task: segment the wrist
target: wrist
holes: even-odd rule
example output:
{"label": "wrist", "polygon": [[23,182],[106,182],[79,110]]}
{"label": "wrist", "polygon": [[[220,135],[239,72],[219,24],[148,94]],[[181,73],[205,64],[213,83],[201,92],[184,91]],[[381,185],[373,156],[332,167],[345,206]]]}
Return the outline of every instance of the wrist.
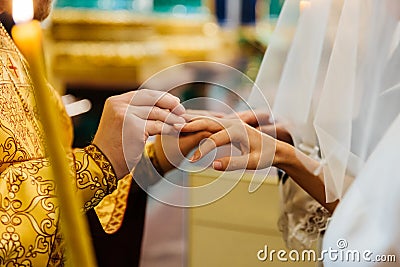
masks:
{"label": "wrist", "polygon": [[95,138],[92,142],[92,144],[96,146],[108,160],[110,163],[116,175],[118,180],[126,176],[129,172],[128,168],[124,159],[123,155],[118,157],[121,159],[117,160],[114,158],[116,157],[111,155],[117,155],[123,152],[112,149],[116,146],[110,145],[104,145]]}
{"label": "wrist", "polygon": [[103,181],[106,181],[107,189],[107,193],[109,194],[113,192],[116,188],[117,186],[117,176],[115,171],[110,161],[105,155],[101,149],[96,145],[95,144],[91,144],[83,149],[87,155],[93,159],[95,163],[100,169],[103,174]]}
{"label": "wrist", "polygon": [[[149,157],[149,158],[154,167],[160,175],[164,175],[167,172],[172,169],[172,168],[165,156],[165,155],[162,150],[163,149],[161,143],[162,142],[157,142],[151,143],[146,147],[147,156]],[[159,138],[159,136],[156,137]]]}
{"label": "wrist", "polygon": [[285,165],[286,166],[291,163],[290,162],[294,151],[294,147],[291,145],[285,142],[281,141],[277,141],[276,143],[275,154],[272,165],[280,169],[285,169]]}

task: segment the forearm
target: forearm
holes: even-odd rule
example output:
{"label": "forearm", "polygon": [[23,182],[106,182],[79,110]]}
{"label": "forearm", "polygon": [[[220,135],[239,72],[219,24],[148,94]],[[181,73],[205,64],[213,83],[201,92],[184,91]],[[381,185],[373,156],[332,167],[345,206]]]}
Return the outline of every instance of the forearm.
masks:
{"label": "forearm", "polygon": [[[160,174],[164,174],[171,170],[175,168],[180,164],[183,159],[182,155],[185,156],[196,146],[204,139],[209,137],[212,133],[205,131],[199,131],[191,134],[181,135],[179,138],[171,136],[162,136],[158,135],[154,143],[154,159],[158,162],[155,166],[160,173]],[[154,160],[152,160],[153,164],[154,166]]]}
{"label": "forearm", "polygon": [[322,172],[317,176],[312,172],[319,167],[319,163],[315,160],[309,157],[294,147],[286,143],[278,141],[276,147],[276,152],[273,165],[278,168],[284,171],[300,186],[328,210],[332,213],[335,209],[338,203],[338,201],[330,203],[326,203],[325,186],[323,180],[323,176]]}
{"label": "forearm", "polygon": [[159,166],[163,173],[166,173],[174,168],[174,166],[170,163],[165,154],[164,151],[163,145],[161,139],[162,139],[160,134],[156,136],[156,140],[154,143],[154,147],[153,147],[155,155],[157,159]]}

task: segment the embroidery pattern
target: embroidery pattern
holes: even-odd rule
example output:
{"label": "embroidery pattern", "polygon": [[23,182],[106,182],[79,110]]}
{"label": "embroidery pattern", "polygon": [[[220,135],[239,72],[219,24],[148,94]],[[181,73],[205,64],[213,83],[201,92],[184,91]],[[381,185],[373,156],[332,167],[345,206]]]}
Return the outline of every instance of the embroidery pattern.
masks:
{"label": "embroidery pattern", "polygon": [[[29,78],[27,64],[0,23],[0,151],[0,266],[64,266],[64,248],[62,236],[59,226],[59,210],[56,194],[56,185],[53,179],[50,163],[46,158],[45,149],[43,145],[44,136],[38,117],[33,91],[33,86]],[[92,159],[90,155],[83,150],[77,150],[74,155],[68,154],[71,167],[71,179],[75,179],[79,195],[83,198],[85,209],[93,208],[107,194],[116,187],[116,179],[109,162],[104,158],[100,161]],[[61,103],[54,90],[49,87],[54,97],[48,101],[56,101],[57,110],[63,123],[65,135],[61,137],[64,145],[69,153],[72,140],[72,129],[70,121]],[[102,157],[96,154],[97,159]]]}

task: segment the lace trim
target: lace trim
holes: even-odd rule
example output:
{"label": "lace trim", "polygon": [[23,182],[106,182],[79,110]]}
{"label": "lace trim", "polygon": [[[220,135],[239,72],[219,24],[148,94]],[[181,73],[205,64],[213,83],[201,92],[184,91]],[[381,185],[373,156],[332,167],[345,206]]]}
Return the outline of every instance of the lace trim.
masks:
{"label": "lace trim", "polygon": [[[326,228],[331,214],[320,204],[292,180],[290,178],[286,173],[282,172],[281,175],[283,179],[281,183],[282,211],[278,222],[279,230],[283,233],[283,237],[286,243],[287,247],[294,249],[311,249]],[[324,161],[320,158],[319,148],[316,146],[311,146],[304,143],[298,144],[298,149],[312,158],[320,162],[320,166],[314,172],[319,172],[324,164]]]}
{"label": "lace trim", "polygon": [[280,230],[283,234],[283,237],[288,248],[301,250],[306,249],[311,249],[312,247],[324,232],[326,228],[331,215],[325,208],[319,205],[319,203],[310,203],[310,205],[305,209],[302,218],[297,217],[301,214],[294,214],[291,212],[285,212],[280,216],[278,224]]}

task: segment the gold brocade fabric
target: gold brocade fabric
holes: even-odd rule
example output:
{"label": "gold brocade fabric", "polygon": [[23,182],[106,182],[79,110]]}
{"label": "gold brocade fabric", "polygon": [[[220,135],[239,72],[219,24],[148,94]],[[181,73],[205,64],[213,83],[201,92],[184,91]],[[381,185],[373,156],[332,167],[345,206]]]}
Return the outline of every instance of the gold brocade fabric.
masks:
{"label": "gold brocade fabric", "polygon": [[95,208],[96,213],[103,228],[106,233],[111,234],[115,233],[121,226],[125,213],[127,206],[126,206],[132,181],[132,177],[133,176],[129,175],[122,179],[118,183],[118,189],[103,199],[103,201],[98,205]]}
{"label": "gold brocade fabric", "polygon": [[[111,234],[115,233],[121,226],[124,216],[126,208],[126,205],[133,177],[131,174],[125,177],[118,182],[118,189],[103,199],[101,203],[95,207],[95,209],[103,228],[106,233]],[[160,176],[164,174],[155,153],[154,143],[147,143],[144,152],[144,156],[135,169],[134,174],[140,176],[140,179],[146,179],[140,181],[144,183],[138,183],[144,187],[147,182],[147,186],[157,182]],[[148,161],[148,164],[143,163]]]}
{"label": "gold brocade fabric", "polygon": [[[0,79],[0,215],[0,266],[63,266],[64,254],[62,238],[59,226],[59,210],[55,192],[55,184],[50,171],[50,166],[43,144],[43,131],[37,116],[32,84],[29,78],[27,65],[0,23],[0,58],[1,62]],[[72,150],[72,125],[59,98],[53,89],[49,87],[54,97],[48,101],[54,101],[61,120],[64,128],[63,145],[68,149],[71,166],[71,178],[75,181],[77,192],[83,200],[82,209],[86,210],[95,207],[105,196],[110,194],[116,187],[116,177],[109,162],[95,146]],[[103,205],[107,206],[107,200]],[[126,180],[131,181],[128,176]]]}

